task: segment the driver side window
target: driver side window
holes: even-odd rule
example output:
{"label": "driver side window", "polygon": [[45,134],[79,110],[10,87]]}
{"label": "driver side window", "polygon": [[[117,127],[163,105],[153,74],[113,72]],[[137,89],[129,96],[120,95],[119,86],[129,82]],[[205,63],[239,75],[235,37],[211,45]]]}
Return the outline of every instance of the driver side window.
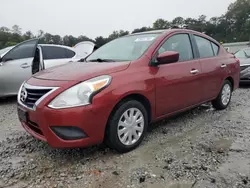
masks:
{"label": "driver side window", "polygon": [[175,51],[179,53],[179,61],[186,61],[194,59],[192,48],[189,36],[188,34],[177,34],[173,36],[172,36],[166,40],[166,41],[161,47],[158,51],[158,54],[160,54],[166,51]]}
{"label": "driver side window", "polygon": [[3,61],[15,60],[16,59],[32,58],[34,55],[34,46],[36,43],[36,41],[32,41],[28,42],[24,44],[18,45],[20,46],[15,47],[11,50],[3,57]]}

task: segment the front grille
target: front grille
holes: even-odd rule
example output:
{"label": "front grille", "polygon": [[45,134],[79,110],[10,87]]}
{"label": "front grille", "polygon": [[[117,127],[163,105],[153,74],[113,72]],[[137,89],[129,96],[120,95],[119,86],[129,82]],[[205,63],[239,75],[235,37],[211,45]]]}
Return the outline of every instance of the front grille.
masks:
{"label": "front grille", "polygon": [[33,108],[34,104],[43,96],[50,91],[52,90],[50,89],[31,89],[25,88],[27,92],[27,96],[24,102],[23,102],[27,107],[32,108]]}
{"label": "front grille", "polygon": [[240,71],[242,71],[249,67],[250,67],[250,65],[242,65],[244,66],[240,66]]}
{"label": "front grille", "polygon": [[22,87],[18,94],[18,100],[19,104],[21,104],[28,108],[33,109],[34,109],[35,105],[36,104],[37,104],[45,97],[53,91],[57,89],[57,87],[52,87],[34,86],[30,85],[26,83],[22,86]]}

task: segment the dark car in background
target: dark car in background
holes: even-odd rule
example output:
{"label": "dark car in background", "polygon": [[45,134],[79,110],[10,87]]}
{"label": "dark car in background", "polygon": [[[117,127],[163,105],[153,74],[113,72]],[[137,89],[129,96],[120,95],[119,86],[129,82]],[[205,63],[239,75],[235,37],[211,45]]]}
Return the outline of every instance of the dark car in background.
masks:
{"label": "dark car in background", "polygon": [[250,46],[249,48],[245,48],[238,51],[234,54],[236,58],[240,60],[240,82],[249,82],[250,84]]}

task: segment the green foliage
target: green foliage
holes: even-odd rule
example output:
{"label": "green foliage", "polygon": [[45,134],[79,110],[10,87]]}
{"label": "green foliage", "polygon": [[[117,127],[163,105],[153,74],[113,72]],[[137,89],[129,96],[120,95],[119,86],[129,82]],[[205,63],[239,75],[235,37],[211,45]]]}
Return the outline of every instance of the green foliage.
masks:
{"label": "green foliage", "polygon": [[141,28],[135,29],[131,32],[134,33],[143,32],[153,30],[153,28],[147,27],[143,27]]}
{"label": "green foliage", "polygon": [[163,19],[160,19],[156,20],[153,24],[153,28],[156,29],[169,29],[171,27],[171,23]]}
{"label": "green foliage", "polygon": [[[161,18],[156,20],[151,27],[143,27],[134,29],[131,33],[135,33],[147,31],[160,29],[179,28],[186,28],[198,31],[203,32],[221,42],[235,42],[246,41],[250,40],[250,0],[238,0],[233,3],[229,5],[227,12],[223,15],[219,17],[213,17],[208,20],[206,16],[202,15],[197,18],[186,18],[178,17],[174,18],[171,22]],[[45,33],[43,30],[39,30],[35,36],[30,30],[22,34],[22,29],[18,25],[14,25],[11,29],[4,27],[0,27],[0,49],[10,45],[14,45],[18,43],[35,37],[40,38],[40,43],[56,44],[60,44],[69,46],[73,46],[79,42],[84,41],[91,41],[96,42],[97,46],[101,46],[114,39],[120,37],[127,35],[129,32],[124,30],[114,31],[107,38],[100,36],[97,37],[93,40],[83,35],[76,37],[69,35],[62,37],[58,35],[53,35],[49,33]]]}
{"label": "green foliage", "polygon": [[16,42],[8,42],[7,41],[6,46],[13,46],[17,44]]}

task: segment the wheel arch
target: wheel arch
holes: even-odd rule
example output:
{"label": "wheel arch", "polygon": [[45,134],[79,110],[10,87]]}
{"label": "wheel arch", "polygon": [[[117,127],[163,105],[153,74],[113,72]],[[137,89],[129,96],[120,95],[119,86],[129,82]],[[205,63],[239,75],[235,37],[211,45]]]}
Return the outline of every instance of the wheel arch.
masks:
{"label": "wheel arch", "polygon": [[228,77],[224,80],[228,80],[232,85],[232,90],[234,90],[234,79],[230,76]]}
{"label": "wheel arch", "polygon": [[108,120],[107,124],[108,123],[110,119],[117,109],[120,104],[130,100],[135,100],[141,103],[145,108],[147,112],[148,118],[148,122],[150,123],[152,119],[152,107],[150,101],[147,97],[142,94],[138,93],[130,93],[124,96],[116,103],[111,112],[109,116]]}
{"label": "wheel arch", "polygon": [[130,93],[123,96],[122,96],[116,103],[110,113],[105,127],[104,136],[104,143],[105,141],[107,145],[110,145],[108,140],[109,124],[110,120],[121,103],[125,103],[126,101],[133,100],[139,101],[145,108],[147,112],[148,116],[148,122],[150,123],[152,119],[152,109],[150,101],[147,97],[142,94],[138,93]]}

